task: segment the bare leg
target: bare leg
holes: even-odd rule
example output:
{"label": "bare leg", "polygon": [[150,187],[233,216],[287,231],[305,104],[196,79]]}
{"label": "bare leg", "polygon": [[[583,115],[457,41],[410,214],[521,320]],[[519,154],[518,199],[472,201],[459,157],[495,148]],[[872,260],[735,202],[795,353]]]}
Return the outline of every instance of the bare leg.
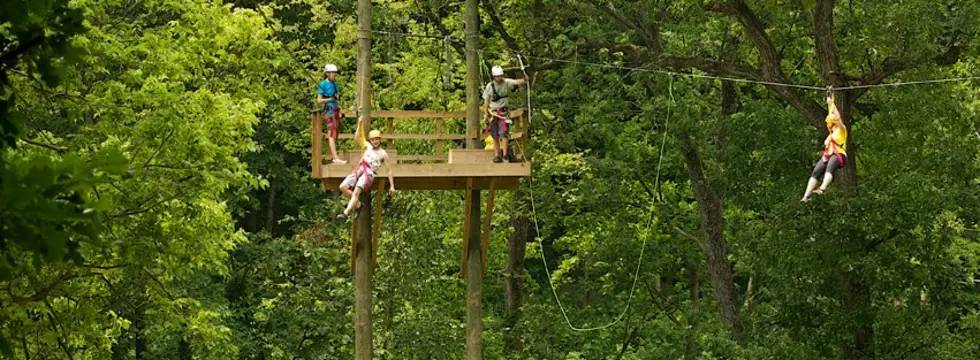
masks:
{"label": "bare leg", "polygon": [[347,197],[349,200],[352,196],[352,190],[345,184],[341,184],[339,188],[339,189],[343,196]]}
{"label": "bare leg", "polygon": [[501,156],[505,158],[509,155],[508,149],[508,138],[506,137],[501,137],[502,152]]}
{"label": "bare leg", "polygon": [[805,193],[800,201],[805,202],[809,201],[809,198],[811,194],[816,186],[818,181],[816,178],[810,177],[806,188]]}
{"label": "bare leg", "polygon": [[331,157],[333,162],[336,163],[340,163],[342,164],[347,162],[345,161],[340,159],[338,155],[337,156],[336,145],[336,138],[334,137],[328,136],[328,144]]}
{"label": "bare leg", "polygon": [[352,194],[347,206],[344,211],[344,215],[349,215],[352,210],[357,206],[359,201],[358,199],[360,194],[362,190],[360,187],[356,187]]}
{"label": "bare leg", "polygon": [[815,191],[818,194],[822,194],[828,187],[833,179],[833,174],[829,171],[825,173],[823,181],[819,189]]}
{"label": "bare leg", "polygon": [[494,137],[493,140],[493,147],[495,155],[495,157],[499,157],[500,155],[500,148],[501,146],[499,137]]}

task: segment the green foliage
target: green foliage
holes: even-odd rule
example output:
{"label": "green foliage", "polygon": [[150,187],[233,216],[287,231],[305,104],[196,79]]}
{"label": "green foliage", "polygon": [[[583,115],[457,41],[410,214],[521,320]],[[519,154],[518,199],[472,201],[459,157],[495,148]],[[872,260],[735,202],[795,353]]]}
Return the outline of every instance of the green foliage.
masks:
{"label": "green foliage", "polygon": [[[737,107],[723,114],[721,82],[589,64],[658,68],[655,56],[620,51],[651,44],[642,31],[657,28],[664,52],[758,68],[759,55],[736,18],[706,9],[706,1],[608,1],[626,21],[592,2],[481,1],[481,66],[518,66],[512,50],[531,56],[533,84],[533,176],[516,192],[497,192],[484,290],[484,357],[554,359],[828,359],[844,357],[856,321],[873,325],[875,359],[962,359],[980,355],[980,151],[980,99],[975,81],[873,89],[859,98],[849,121],[859,174],[856,194],[844,194],[838,185],[806,205],[797,202],[821,144],[819,131],[773,90],[759,85],[735,83]],[[310,179],[310,109],[323,64],[339,64],[343,108],[354,109],[355,1],[78,0],[5,2],[0,8],[3,103],[0,181],[2,237],[0,241],[0,349],[10,358],[137,359],[349,359],[353,353],[353,283],[350,268],[350,225],[333,221],[342,199]],[[465,284],[459,274],[464,195],[457,191],[417,191],[384,199],[378,266],[374,278],[374,354],[380,359],[458,359],[465,350]],[[875,69],[896,53],[911,65],[888,81],[968,76],[980,70],[980,42],[972,37],[980,12],[970,1],[916,1],[893,3],[867,1],[837,2],[834,30],[842,69],[851,77]],[[461,3],[441,0],[375,2],[374,33],[373,107],[383,109],[462,110],[465,103]],[[702,218],[679,135],[689,135],[708,184],[722,201],[727,255],[745,334],[740,340],[722,320],[703,246]],[[775,3],[747,1],[780,53],[787,81],[810,85],[822,83],[812,30],[813,2]],[[523,267],[520,314],[513,313],[505,268]],[[569,330],[553,296],[557,294],[575,327],[600,326],[627,314],[613,327],[586,333]],[[508,257],[512,237],[518,240],[530,220],[525,259],[517,263]],[[396,122],[397,132],[433,132],[431,121]],[[938,65],[932,55],[955,44],[959,50],[956,64]],[[398,150],[424,153],[434,147],[425,141],[398,141]],[[867,302],[857,304],[845,294],[853,283],[867,288]],[[10,52],[40,32],[47,36],[28,51]],[[463,121],[446,121],[446,131],[462,132]],[[451,36],[447,85],[445,35]],[[818,101],[819,93],[800,91],[805,101]],[[523,92],[511,100],[522,107]],[[342,131],[354,130],[349,117]]]}

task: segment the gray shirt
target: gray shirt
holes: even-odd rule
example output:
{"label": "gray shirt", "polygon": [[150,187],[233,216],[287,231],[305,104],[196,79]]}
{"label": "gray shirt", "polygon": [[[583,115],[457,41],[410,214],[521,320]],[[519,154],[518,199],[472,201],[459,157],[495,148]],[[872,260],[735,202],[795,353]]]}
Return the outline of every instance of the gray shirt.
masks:
{"label": "gray shirt", "polygon": [[[483,98],[486,100],[490,100],[490,109],[494,110],[504,108],[508,105],[508,97],[512,91],[516,90],[517,84],[514,79],[504,78],[502,82],[497,83],[493,81],[487,84],[483,93]],[[493,93],[495,89],[500,99],[496,101],[493,101],[494,98]]]}

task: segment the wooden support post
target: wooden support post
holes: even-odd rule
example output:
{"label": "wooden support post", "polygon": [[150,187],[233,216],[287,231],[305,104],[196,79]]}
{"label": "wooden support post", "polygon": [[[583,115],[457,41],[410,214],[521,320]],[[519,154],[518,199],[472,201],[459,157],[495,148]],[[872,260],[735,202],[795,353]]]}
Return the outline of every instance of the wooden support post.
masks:
{"label": "wooden support post", "polygon": [[[371,209],[372,205],[370,192],[366,188],[360,196],[361,207],[355,219],[358,229],[355,247],[357,252],[355,261],[356,265],[354,275],[355,301],[355,313],[354,360],[371,360],[373,355],[372,313],[373,305],[372,279],[374,269],[371,256],[373,252],[372,246]],[[371,110],[372,106],[371,95],[371,41],[372,5],[371,0],[357,0],[357,89],[359,114],[362,118],[365,132],[371,129]]]}
{"label": "wooden support post", "polygon": [[[443,136],[443,128],[444,120],[441,118],[435,120],[435,125],[436,135]],[[435,155],[444,155],[444,140],[436,140],[435,147]]]}
{"label": "wooden support post", "polygon": [[[394,133],[394,119],[392,118],[387,118],[387,134],[390,134],[389,135]],[[391,149],[393,145],[393,138],[389,137],[387,137],[387,143],[386,148]]]}
{"label": "wooden support post", "polygon": [[311,129],[312,151],[311,157],[312,159],[312,176],[315,178],[319,178],[322,173],[322,156],[323,158],[322,143],[323,136],[322,129],[322,123],[320,120],[321,111],[315,111],[311,116]]}
{"label": "wooden support post", "polygon": [[377,266],[377,256],[379,245],[379,235],[381,231],[381,213],[384,190],[386,183],[386,179],[383,178],[378,180],[378,187],[377,194],[375,194],[376,198],[374,222],[374,228],[372,236],[372,241],[373,245],[372,248],[373,252],[372,256],[373,262],[373,266]]}
{"label": "wooden support post", "polygon": [[465,276],[467,271],[467,266],[470,229],[472,225],[470,215],[472,211],[472,198],[474,191],[472,191],[473,183],[473,178],[467,178],[467,186],[465,194],[465,205],[462,249],[460,270],[462,276]]}
{"label": "wooden support post", "polygon": [[[480,240],[480,196],[479,191],[473,191],[469,185],[467,206],[471,209],[466,213],[467,219],[472,225],[466,236],[467,247],[466,280],[466,360],[483,360],[482,343],[482,284],[483,278],[480,265],[477,261],[482,258]],[[466,65],[466,149],[476,149],[481,145],[476,137],[480,126],[479,69],[479,11],[478,0],[465,0],[465,24],[464,28]]]}
{"label": "wooden support post", "polygon": [[494,204],[495,188],[496,178],[491,178],[488,193],[488,197],[486,207],[486,212],[482,235],[482,256],[481,260],[482,268],[482,274],[485,275],[487,267],[488,250],[490,239],[491,222],[492,218]]}

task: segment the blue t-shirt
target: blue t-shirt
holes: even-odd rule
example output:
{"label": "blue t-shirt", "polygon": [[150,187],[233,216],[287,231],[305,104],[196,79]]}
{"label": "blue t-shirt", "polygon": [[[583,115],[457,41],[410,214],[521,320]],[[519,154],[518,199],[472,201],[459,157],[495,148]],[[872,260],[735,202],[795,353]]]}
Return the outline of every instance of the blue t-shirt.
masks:
{"label": "blue t-shirt", "polygon": [[324,104],[324,108],[323,108],[325,112],[333,112],[326,109],[333,107],[339,106],[336,99],[339,95],[339,88],[336,82],[330,81],[324,78],[319,84],[317,89],[317,93],[325,98],[329,97],[333,97],[334,99]]}

